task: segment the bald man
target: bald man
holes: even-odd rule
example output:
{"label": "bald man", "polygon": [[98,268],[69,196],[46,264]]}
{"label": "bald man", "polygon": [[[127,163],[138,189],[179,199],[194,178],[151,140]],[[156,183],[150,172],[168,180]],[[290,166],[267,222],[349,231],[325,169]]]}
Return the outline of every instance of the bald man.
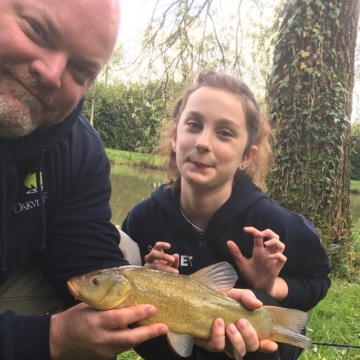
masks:
{"label": "bald man", "polygon": [[[84,96],[106,63],[115,46],[119,27],[119,5],[117,0],[0,0],[0,314],[0,356],[1,360],[74,359],[116,359],[116,355],[148,339],[165,334],[169,329],[163,324],[127,328],[131,324],[154,314],[156,310],[152,305],[143,305],[101,312],[79,303],[71,297],[66,285],[67,279],[96,269],[116,267],[128,264],[119,248],[119,232],[111,222],[110,198],[109,163],[98,134],[81,114]],[[238,331],[230,340],[241,355],[261,347],[267,351],[277,344],[259,342],[252,327],[239,326]],[[212,338],[199,344],[211,350],[218,351],[224,349],[224,327],[222,321],[214,323]],[[259,302],[247,292],[233,294],[251,309],[260,306]]]}

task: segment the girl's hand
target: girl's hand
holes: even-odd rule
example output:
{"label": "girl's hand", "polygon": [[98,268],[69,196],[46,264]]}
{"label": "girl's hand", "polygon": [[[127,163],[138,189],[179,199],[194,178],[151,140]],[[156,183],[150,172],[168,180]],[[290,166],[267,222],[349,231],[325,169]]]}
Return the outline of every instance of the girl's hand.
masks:
{"label": "girl's hand", "polygon": [[[266,353],[276,351],[278,346],[275,342],[268,340],[259,340],[255,330],[246,319],[239,319],[235,324],[231,324],[225,327],[224,321],[219,318],[214,321],[212,329],[212,335],[209,340],[199,339],[194,339],[194,343],[205,348],[209,351],[223,351],[225,347],[225,339],[227,338],[232,345],[235,351],[243,357],[248,352],[252,352],[259,350]],[[234,288],[224,294],[240,302],[249,309],[253,310],[262,307],[262,302],[258,300],[250,290]]]}
{"label": "girl's hand", "polygon": [[[253,287],[264,291],[279,300],[283,300],[287,295],[287,286],[284,280],[278,277],[280,271],[284,265],[287,259],[283,254],[285,246],[279,239],[279,236],[270,229],[260,231],[253,227],[245,227],[244,231],[254,236],[254,246],[252,256],[250,259],[245,258],[242,254],[238,246],[232,241],[228,241],[227,245],[231,253],[235,260],[237,265],[245,280]],[[270,240],[263,241],[264,238],[268,238]]]}
{"label": "girl's hand", "polygon": [[179,263],[179,255],[175,254],[171,255],[164,252],[164,250],[170,249],[171,245],[166,242],[157,242],[154,247],[150,249],[150,253],[144,257],[145,265],[143,266],[161,270],[175,273],[179,273],[178,269]]}

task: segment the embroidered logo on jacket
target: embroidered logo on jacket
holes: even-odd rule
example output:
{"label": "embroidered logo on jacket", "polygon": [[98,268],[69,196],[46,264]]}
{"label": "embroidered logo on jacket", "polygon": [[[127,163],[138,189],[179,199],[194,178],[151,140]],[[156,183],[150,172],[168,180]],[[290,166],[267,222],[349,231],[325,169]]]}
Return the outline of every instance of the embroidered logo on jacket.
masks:
{"label": "embroidered logo on jacket", "polygon": [[[26,177],[23,183],[26,188],[31,189],[25,193],[29,194],[38,192],[37,191],[36,174],[37,173],[29,173]],[[41,188],[43,187],[42,174],[40,171],[40,184]]]}
{"label": "embroidered logo on jacket", "polygon": [[[16,203],[14,207],[14,212],[18,214],[24,211],[30,210],[40,206],[40,200],[37,194],[38,193],[36,179],[36,173],[29,173],[25,178],[23,182],[23,185],[28,189],[30,190],[26,191],[26,195],[29,195],[36,194],[36,198],[33,199],[28,201]],[[42,173],[40,173],[40,185],[43,189]],[[43,192],[43,202],[47,197],[47,196],[46,192]]]}

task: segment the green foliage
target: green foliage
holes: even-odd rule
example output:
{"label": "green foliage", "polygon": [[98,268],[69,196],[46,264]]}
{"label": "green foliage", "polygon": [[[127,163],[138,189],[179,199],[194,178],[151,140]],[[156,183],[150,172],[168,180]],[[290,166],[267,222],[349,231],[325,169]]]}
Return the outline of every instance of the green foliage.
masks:
{"label": "green foliage", "polygon": [[354,180],[360,180],[360,123],[354,123],[351,127],[351,179]]}
{"label": "green foliage", "polygon": [[90,118],[92,101],[95,101],[94,126],[100,134],[106,147],[123,150],[147,153],[153,152],[157,144],[160,132],[166,112],[166,103],[164,100],[164,95],[160,88],[154,84],[149,83],[144,86],[136,83],[125,84],[119,81],[109,85],[97,84],[97,92],[92,92],[93,96],[88,96],[85,103],[84,110],[84,115]]}
{"label": "green foliage", "polygon": [[[269,97],[271,101],[270,118],[276,133],[274,148],[274,167],[268,183],[269,194],[281,204],[295,212],[302,213],[314,223],[329,254],[335,270],[342,274],[347,274],[352,269],[353,253],[350,231],[349,190],[349,162],[350,112],[349,107],[353,77],[353,64],[346,54],[352,52],[356,42],[352,36],[348,42],[350,32],[356,28],[358,17],[354,15],[353,21],[354,29],[346,27],[344,11],[350,8],[349,1],[346,8],[341,0],[335,0],[331,2],[321,0],[288,0],[283,15],[283,21],[275,50],[273,72],[269,82]],[[342,48],[346,42],[348,48]]]}
{"label": "green foliage", "polygon": [[140,360],[142,359],[135,351],[131,350],[128,351],[123,353],[119,355],[118,354],[117,360]]}

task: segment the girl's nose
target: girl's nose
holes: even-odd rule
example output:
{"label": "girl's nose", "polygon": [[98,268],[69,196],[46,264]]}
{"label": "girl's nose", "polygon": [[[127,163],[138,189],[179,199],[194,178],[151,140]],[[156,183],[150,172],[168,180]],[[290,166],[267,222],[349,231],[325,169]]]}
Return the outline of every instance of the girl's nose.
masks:
{"label": "girl's nose", "polygon": [[207,132],[203,131],[199,136],[197,140],[195,145],[198,151],[201,152],[205,152],[210,151],[211,147],[211,135]]}

